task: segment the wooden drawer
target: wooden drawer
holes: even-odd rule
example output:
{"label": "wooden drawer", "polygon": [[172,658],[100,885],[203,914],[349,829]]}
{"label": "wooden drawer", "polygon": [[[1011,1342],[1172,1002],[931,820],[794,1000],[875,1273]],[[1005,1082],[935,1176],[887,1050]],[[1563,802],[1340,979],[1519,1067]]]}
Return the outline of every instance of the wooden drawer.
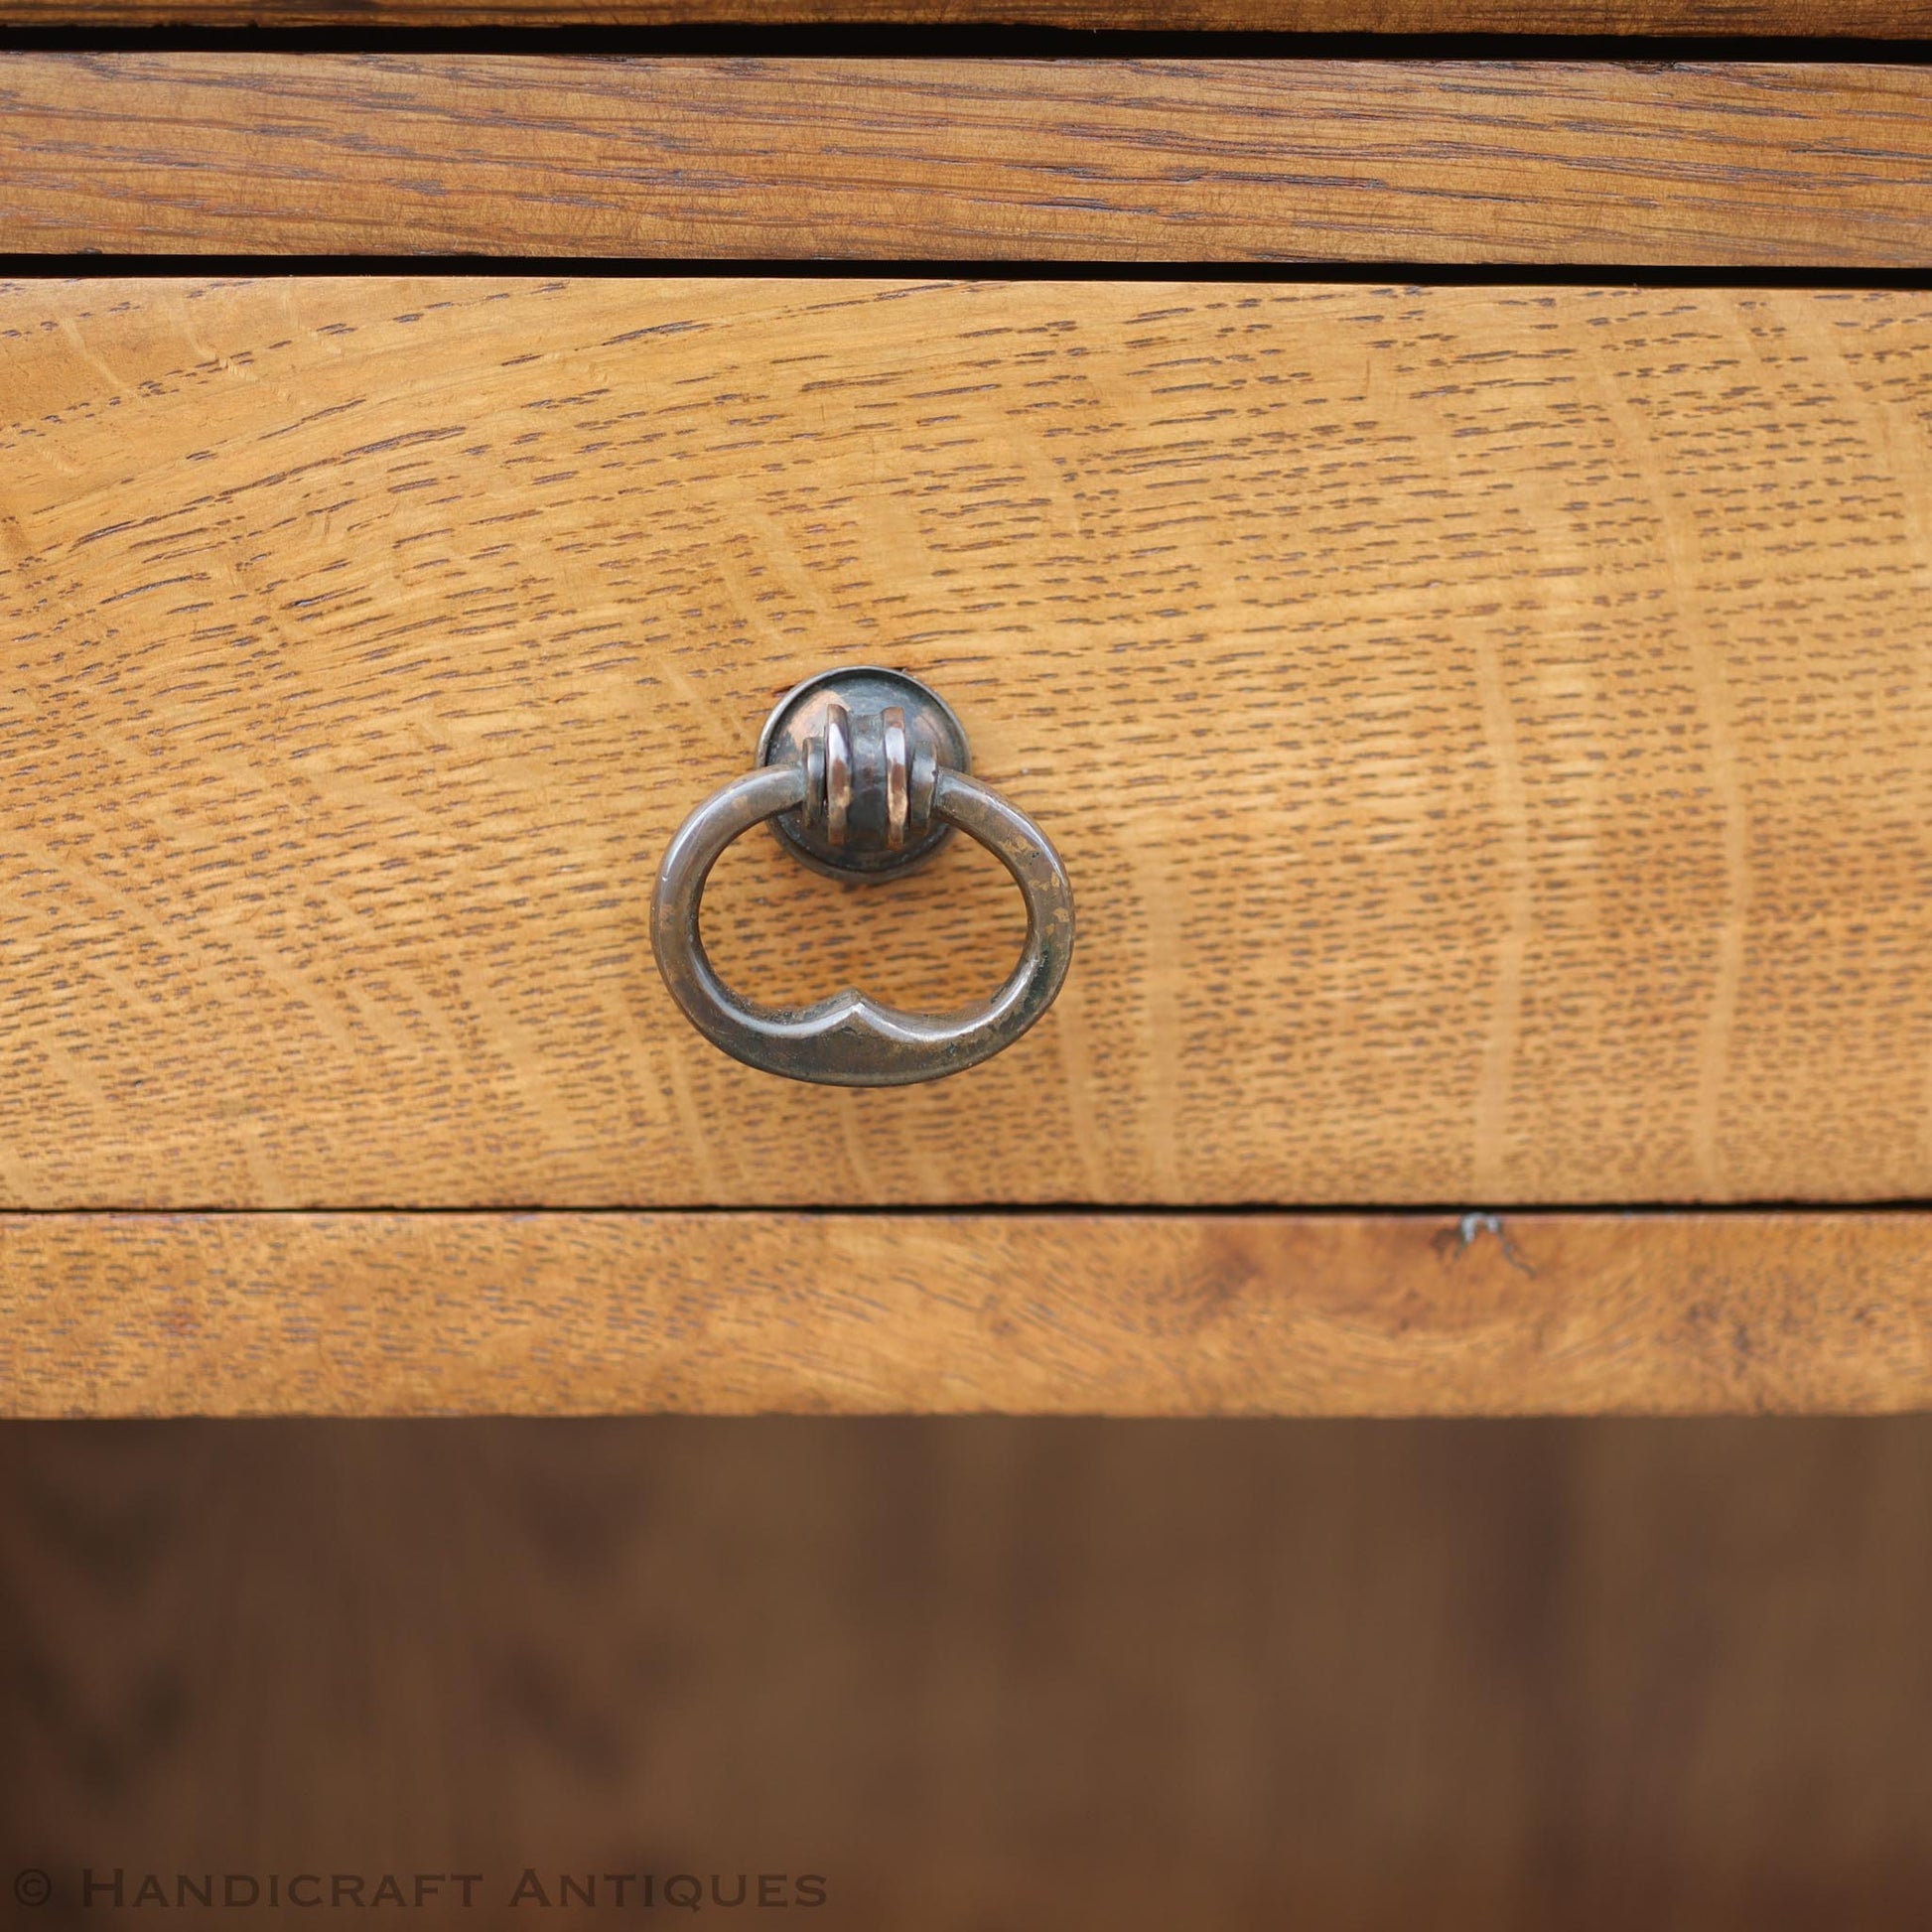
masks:
{"label": "wooden drawer", "polygon": [[[8,625],[17,679],[6,725],[5,1197],[15,1207],[1880,1200],[1932,1193],[1932,299],[1904,293],[470,279],[16,285],[0,305],[10,366]],[[1076,971],[1036,1033],[961,1081],[898,1092],[835,1093],[772,1080],[721,1056],[670,1006],[645,938],[651,872],[685,811],[743,768],[772,698],[812,670],[857,657],[925,675],[966,717],[981,770],[1035,815],[1066,856],[1080,910]],[[856,890],[812,879],[761,836],[732,850],[706,907],[714,952],[733,982],[770,998],[806,999],[847,984],[941,1008],[995,985],[1019,942],[1019,902],[999,868],[963,842],[904,884]]]}
{"label": "wooden drawer", "polygon": [[[1926,1890],[1867,1800],[1881,1758],[1903,1820],[1922,1748],[1872,1698],[1913,1559],[1912,1430],[1739,1431],[1263,1430],[954,1429],[935,1418],[1875,1414],[1932,1407],[1932,76],[1918,48],[1928,1],[1402,0],[0,0],[0,1418],[515,1416],[542,1430],[0,1430],[0,1704],[26,1725],[0,1865],[29,1909],[267,1889],[488,1899],[638,1899],[669,1869],[789,1873],[842,1924],[986,1923],[1355,1926],[1584,1917],[1845,1923]],[[771,1079],[709,1044],[688,880],[700,800],[839,798],[837,742],[747,779],[772,702],[828,667],[873,662],[924,679],[964,721],[974,776],[935,770],[866,716],[858,818],[961,808],[1053,904],[1031,928],[1072,972],[1037,1026],[952,1078],[871,1091]],[[940,1014],[993,988],[1023,941],[1013,878],[963,837],[920,874],[858,888],[809,873],[749,814],[706,898],[707,943],[734,987],[787,1005],[845,986]],[[1836,34],[1822,45],[1484,40],[1577,31]],[[1163,29],[1106,40],[854,30],[938,20]],[[1727,1744],[1708,1722],[1723,1677],[1657,1660],[1756,1657]],[[635,1422],[637,1414],[920,1417],[881,1429]],[[1196,27],[1460,33],[1426,43],[1186,37]],[[416,1776],[394,1711],[426,1713],[434,1764]],[[935,1712],[929,1764],[878,1721]]]}
{"label": "wooden drawer", "polygon": [[[1575,281],[1001,273],[234,272],[26,278],[0,288],[0,609],[14,673],[0,708],[8,837],[0,853],[0,1407],[14,1413],[615,1407],[1331,1412],[1914,1407],[1932,1397],[1925,1309],[1932,1189],[1931,294],[1850,278],[1922,259],[1931,222],[1921,69],[1311,63],[836,64],[203,55],[9,56],[7,241],[35,249],[558,248],[617,255],[1008,253],[1149,261],[1192,234],[1198,263],[1412,250],[1444,264],[1517,247]],[[1074,971],[1045,1021],[997,1059],[939,1085],[855,1093],[778,1082],[725,1058],[684,1022],[650,962],[650,881],[685,813],[744,769],[773,698],[817,670],[865,660],[917,673],[962,714],[980,773],[1035,816],[1066,858],[1079,915]],[[851,985],[943,1009],[996,984],[1023,926],[1010,881],[963,840],[916,878],[861,890],[806,875],[761,834],[732,848],[707,898],[707,938],[731,981],[769,1001]],[[1647,260],[1840,264],[1832,286],[1650,286],[1588,269],[1613,244]],[[1371,132],[1388,180],[1298,186],[1288,160],[1339,171]],[[194,168],[161,131],[196,101],[213,129]],[[1856,195],[1822,159],[1859,126],[1870,149]],[[1091,197],[1066,197],[1067,114],[1079,121]],[[1183,122],[1190,174],[1137,176]],[[669,160],[633,168],[639,106]],[[914,105],[897,136],[879,116],[887,80]]]}

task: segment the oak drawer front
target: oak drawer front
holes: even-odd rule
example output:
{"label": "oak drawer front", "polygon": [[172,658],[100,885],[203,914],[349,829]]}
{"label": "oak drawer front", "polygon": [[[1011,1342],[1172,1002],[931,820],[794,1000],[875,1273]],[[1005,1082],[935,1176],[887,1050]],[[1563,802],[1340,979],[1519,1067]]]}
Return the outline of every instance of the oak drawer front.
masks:
{"label": "oak drawer front", "polygon": [[[1856,1200],[1932,1194],[1932,297],[1923,293],[480,278],[16,283],[1,293],[0,606],[12,655],[0,740],[8,833],[0,860],[0,1187],[9,1206],[589,1206],[780,1203]],[[686,1027],[652,973],[645,925],[652,868],[683,813],[739,770],[773,697],[827,663],[894,662],[933,682],[967,719],[978,768],[1038,817],[1068,861],[1081,924],[1072,978],[1039,1029],[989,1065],[929,1089],[848,1094],[781,1083],[727,1061]],[[837,888],[748,838],[717,876],[706,930],[733,981],[771,998],[846,984],[931,1005],[985,991],[1019,943],[1010,886],[966,850],[890,889]]]}

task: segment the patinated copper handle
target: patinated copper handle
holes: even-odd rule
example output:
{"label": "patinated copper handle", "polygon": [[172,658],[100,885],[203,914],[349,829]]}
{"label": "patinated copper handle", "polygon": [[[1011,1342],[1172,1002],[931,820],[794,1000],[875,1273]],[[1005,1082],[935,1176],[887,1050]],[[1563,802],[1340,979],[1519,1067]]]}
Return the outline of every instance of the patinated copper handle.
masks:
{"label": "patinated copper handle", "polygon": [[[938,756],[950,751],[963,759],[963,743],[934,745],[946,733],[896,704],[852,720],[840,698],[839,678],[893,679],[929,696],[897,674],[859,671],[814,680],[780,706],[762,742],[768,763],[721,789],[693,812],[673,839],[659,868],[651,908],[651,943],[665,985],[694,1027],[723,1050],[753,1066],[798,1080],[849,1086],[892,1086],[938,1078],[979,1063],[1018,1039],[1053,1002],[1070,964],[1073,930],[1071,884],[1049,841],[1025,813]],[[824,869],[877,877],[917,862],[953,825],[998,856],[1021,889],[1028,910],[1028,937],[1019,963],[999,991],[981,1005],[941,1016],[900,1011],[849,989],[803,1008],[764,1008],[724,985],[707,956],[700,932],[701,899],[709,872],[733,841],[759,822],[794,814],[787,838]],[[797,741],[774,730],[786,716],[807,713],[818,704],[817,732]]]}

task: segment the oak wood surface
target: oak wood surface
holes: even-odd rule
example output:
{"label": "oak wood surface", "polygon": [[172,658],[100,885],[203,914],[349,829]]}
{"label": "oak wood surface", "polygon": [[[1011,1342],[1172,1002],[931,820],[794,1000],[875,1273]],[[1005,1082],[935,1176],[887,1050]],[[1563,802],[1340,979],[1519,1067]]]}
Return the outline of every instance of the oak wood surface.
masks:
{"label": "oak wood surface", "polygon": [[1438,1216],[635,1213],[0,1216],[0,1416],[1003,1412],[1129,1415],[1456,1415],[1562,1413],[1870,1413],[1932,1407],[1932,1215],[1919,1212]]}
{"label": "oak wood surface", "polygon": [[392,28],[737,25],[775,28],[834,24],[1052,28],[1086,30],[1417,34],[1698,35],[1916,38],[1932,29],[1926,0],[0,0],[0,27],[200,25],[286,28],[318,25]]}
{"label": "oak wood surface", "polygon": [[[464,279],[20,283],[0,293],[0,1198],[34,1208],[1051,1202],[1422,1203],[1924,1199],[1932,1180],[1932,295],[1882,292]],[[654,865],[683,814],[747,765],[765,710],[797,678],[857,658],[925,674],[963,713],[980,772],[1038,818],[1069,863],[1080,929],[1070,981],[1042,1026],[990,1064],[937,1086],[866,1094],[800,1087],[736,1066],[683,1023],[650,967],[645,911]],[[748,992],[794,1000],[855,982],[897,1002],[952,1006],[994,985],[1019,947],[1019,900],[993,861],[958,841],[927,874],[890,887],[833,887],[754,835],[726,857],[706,908],[715,957]]]}
{"label": "oak wood surface", "polygon": [[[469,1910],[446,1882],[396,1921],[475,1928],[661,1923],[672,1914],[614,1908],[609,1872],[822,1872],[825,1932],[1915,1932],[1931,1911],[1932,1417],[1872,1421],[1219,1424],[659,1419],[563,1423],[51,1425],[0,1429],[0,1871],[48,1870],[56,1897],[19,1926],[362,1922],[355,1910],[206,1913],[78,1903],[81,1869],[120,1866],[128,1899],[147,1873],[359,1873],[480,1872]],[[505,1908],[525,1866],[596,1887],[597,1908]]]}
{"label": "oak wood surface", "polygon": [[1903,65],[1271,61],[672,59],[228,53],[0,54],[0,249],[29,251],[411,252],[647,257],[1926,266],[1932,263],[1932,68]]}

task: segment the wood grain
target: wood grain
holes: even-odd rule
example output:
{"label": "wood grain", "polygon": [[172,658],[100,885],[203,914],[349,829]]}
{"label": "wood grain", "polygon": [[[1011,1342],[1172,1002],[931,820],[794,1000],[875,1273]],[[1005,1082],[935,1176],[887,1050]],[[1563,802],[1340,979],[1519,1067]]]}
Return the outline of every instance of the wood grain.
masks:
{"label": "wood grain", "polygon": [[[1405,1204],[1921,1199],[1932,1195],[1932,301],[1925,293],[468,279],[24,283],[0,293],[0,1191],[16,1207],[675,1206],[1027,1201]],[[901,663],[961,709],[982,774],[1037,816],[1070,865],[1080,926],[1071,980],[1041,1028],[987,1066],[928,1089],[830,1094],[738,1067],[681,1021],[649,964],[645,908],[656,860],[687,810],[746,767],[765,710],[797,678],[852,659]],[[720,966],[772,1000],[862,983],[886,998],[946,1007],[995,985],[1019,946],[1018,897],[973,848],[892,888],[831,887],[756,836],[727,856],[706,914]]]}
{"label": "wood grain", "polygon": [[472,1910],[441,1893],[397,1921],[505,1931],[552,1915],[502,1906],[525,1866],[593,1875],[602,1906],[565,1922],[645,1925],[670,1915],[610,1909],[609,1871],[823,1871],[826,1932],[1908,1932],[1932,1911],[1932,1757],[1922,1717],[1932,1696],[1932,1418],[1874,1421],[1269,1425],[673,1419],[571,1423],[48,1425],[0,1433],[0,1870],[49,1869],[56,1906],[16,1921],[141,1929],[195,1914],[76,1907],[80,1869],[484,1873]]}
{"label": "wood grain", "polygon": [[0,55],[0,248],[25,251],[413,252],[640,257],[1925,266],[1932,263],[1932,68],[1890,65],[1015,60],[614,59],[219,53]]}
{"label": "wood grain", "polygon": [[1453,1415],[1567,1413],[1882,1412],[1932,1407],[1932,1213],[1861,1212],[1705,1215],[1334,1216],[549,1214],[0,1216],[0,1416],[1003,1412],[1122,1415]]}
{"label": "wood grain", "polygon": [[1090,30],[1418,34],[1689,35],[1763,35],[1912,39],[1932,31],[1926,0],[0,0],[0,26],[336,26],[388,28],[737,25],[771,28],[821,25],[1021,26]]}

